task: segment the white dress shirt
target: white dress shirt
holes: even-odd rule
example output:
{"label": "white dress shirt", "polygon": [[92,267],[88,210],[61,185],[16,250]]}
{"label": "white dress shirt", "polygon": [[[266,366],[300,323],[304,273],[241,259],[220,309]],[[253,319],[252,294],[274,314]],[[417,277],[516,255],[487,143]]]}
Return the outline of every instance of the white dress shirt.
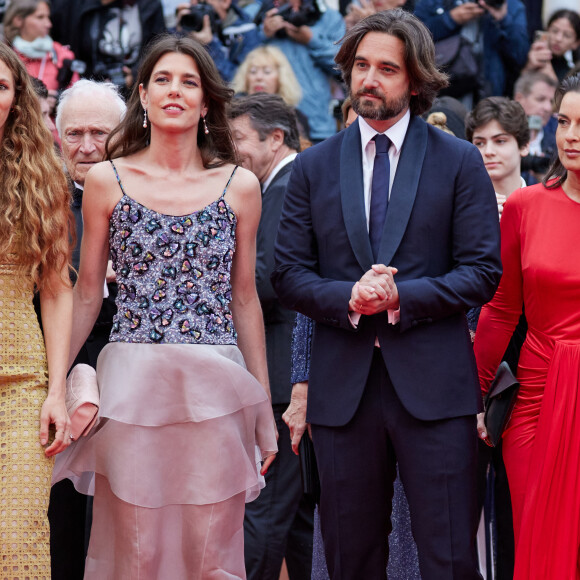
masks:
{"label": "white dress shirt", "polygon": [[[363,173],[363,186],[366,221],[368,231],[373,170],[376,147],[373,139],[377,133],[360,115],[358,119],[363,155],[362,159]],[[392,141],[388,151],[390,166],[389,183],[389,200],[397,168],[401,150],[406,134],[410,120],[410,113],[408,109],[403,117],[383,133]],[[400,319],[400,309],[395,310],[390,309],[387,311],[389,324],[397,324]],[[351,324],[356,327],[360,319],[361,313],[350,312],[349,317]],[[379,347],[378,337],[375,342],[375,346]]]}
{"label": "white dress shirt", "polygon": [[[362,159],[363,173],[363,185],[365,208],[365,212],[368,230],[373,170],[376,147],[373,139],[377,133],[362,117],[358,117],[363,155]],[[406,134],[410,120],[410,113],[408,109],[404,116],[384,133],[389,139],[391,143],[388,153],[390,165],[389,194],[389,199],[397,168],[401,150]]]}
{"label": "white dress shirt", "polygon": [[261,185],[261,189],[264,193],[271,183],[274,178],[281,169],[289,163],[294,160],[298,153],[292,153],[281,160],[273,169],[270,173],[266,180]]}

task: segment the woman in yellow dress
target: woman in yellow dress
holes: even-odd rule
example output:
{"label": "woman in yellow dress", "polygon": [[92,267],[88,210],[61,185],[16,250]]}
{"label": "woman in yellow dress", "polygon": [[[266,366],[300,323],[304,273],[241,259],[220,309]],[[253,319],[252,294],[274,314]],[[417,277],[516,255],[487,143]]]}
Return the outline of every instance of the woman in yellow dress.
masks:
{"label": "woman in yellow dress", "polygon": [[[69,198],[67,182],[53,148],[52,138],[41,117],[40,108],[23,64],[10,48],[0,43],[0,577],[5,578],[50,578],[49,528],[47,514],[53,456],[69,445],[70,422],[65,408],[65,384],[72,318],[72,294],[68,268],[71,247]],[[44,331],[43,339],[32,304],[33,290],[39,291]],[[54,440],[48,429],[52,423],[55,427]]]}

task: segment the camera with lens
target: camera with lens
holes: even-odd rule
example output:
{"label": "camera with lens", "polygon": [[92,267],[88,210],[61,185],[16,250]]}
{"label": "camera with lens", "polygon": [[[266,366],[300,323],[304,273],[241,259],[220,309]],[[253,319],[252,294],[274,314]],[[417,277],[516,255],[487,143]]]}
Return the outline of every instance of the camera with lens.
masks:
{"label": "camera with lens", "polygon": [[491,8],[499,9],[500,8],[505,4],[506,0],[485,0],[485,4]]}
{"label": "camera with lens", "polygon": [[[263,3],[261,8],[253,21],[258,25],[262,23],[267,12],[273,8],[277,7],[277,15],[281,16],[284,20],[297,27],[304,26],[312,26],[320,19],[322,12],[317,0],[303,0],[298,11],[294,11],[291,4],[287,3],[279,6],[273,1],[267,1]],[[276,32],[275,35],[278,38],[287,38],[286,30],[282,29]]]}
{"label": "camera with lens", "polygon": [[62,65],[57,74],[57,81],[59,86],[59,90],[64,90],[70,85],[74,73],[77,73],[81,76],[86,72],[86,63],[83,61],[75,59],[63,59]]}
{"label": "camera with lens", "polygon": [[555,156],[550,154],[544,155],[534,155],[530,154],[522,158],[521,165],[521,171],[531,171],[537,174],[541,175],[545,174],[548,170],[554,157]]}
{"label": "camera with lens", "polygon": [[108,63],[98,62],[94,68],[93,75],[97,78],[107,79],[118,87],[124,87],[126,83],[125,73],[123,71],[123,65],[120,63]]}
{"label": "camera with lens", "polygon": [[210,20],[211,28],[213,34],[218,36],[221,32],[221,21],[218,15],[213,8],[213,7],[205,2],[200,2],[197,4],[192,6],[189,11],[183,14],[179,21],[179,25],[182,31],[187,32],[199,32],[203,27],[204,16],[208,15]]}
{"label": "camera with lens", "polygon": [[307,2],[302,4],[298,11],[293,11],[291,4],[285,4],[278,9],[278,14],[286,21],[297,27],[304,26],[311,26],[316,23],[320,16],[320,11],[316,3]]}
{"label": "camera with lens", "polygon": [[[508,0],[488,0],[490,1],[485,0],[485,4],[489,7],[497,9],[501,8],[506,2]],[[459,5],[463,3],[473,3],[477,4],[479,2],[476,0],[462,0],[464,1],[460,1],[456,2],[456,5]]]}

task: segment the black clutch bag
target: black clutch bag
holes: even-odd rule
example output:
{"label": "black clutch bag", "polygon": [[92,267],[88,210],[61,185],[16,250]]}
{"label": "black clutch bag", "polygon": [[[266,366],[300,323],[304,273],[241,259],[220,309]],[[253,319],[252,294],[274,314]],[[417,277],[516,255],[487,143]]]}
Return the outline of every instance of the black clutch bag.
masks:
{"label": "black clutch bag", "polygon": [[308,431],[305,431],[299,443],[299,453],[300,469],[302,482],[303,492],[311,497],[314,501],[317,505],[320,500],[320,482],[316,458],[313,443],[309,435]]}
{"label": "black clutch bag", "polygon": [[484,420],[489,441],[494,447],[498,444],[511,416],[512,411],[515,404],[520,384],[514,376],[508,364],[504,361],[499,366],[495,377],[485,398],[485,411]]}

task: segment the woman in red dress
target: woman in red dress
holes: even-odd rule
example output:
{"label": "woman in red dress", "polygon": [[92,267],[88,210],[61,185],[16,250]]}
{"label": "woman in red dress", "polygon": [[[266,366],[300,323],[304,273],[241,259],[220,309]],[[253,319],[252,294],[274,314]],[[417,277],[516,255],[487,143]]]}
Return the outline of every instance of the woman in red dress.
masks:
{"label": "woman in red dress", "polygon": [[[580,539],[580,361],[580,74],[563,81],[557,92],[558,126],[556,135],[558,156],[543,183],[515,191],[506,202],[501,222],[503,276],[494,299],[482,309],[475,342],[475,349],[482,391],[487,391],[524,306],[529,326],[527,337],[522,349],[517,372],[521,387],[510,422],[503,436],[503,451],[512,497],[516,551],[514,580],[580,580],[579,553]],[[481,419],[478,428],[481,438],[486,439],[485,428]]]}

